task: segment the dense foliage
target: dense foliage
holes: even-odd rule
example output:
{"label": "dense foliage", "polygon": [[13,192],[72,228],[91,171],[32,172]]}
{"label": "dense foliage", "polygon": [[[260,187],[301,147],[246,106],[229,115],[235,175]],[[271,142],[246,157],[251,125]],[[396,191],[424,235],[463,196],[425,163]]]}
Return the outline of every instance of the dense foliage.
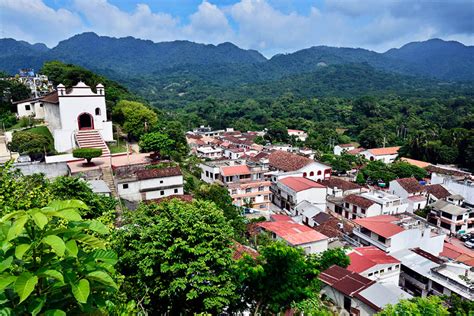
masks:
{"label": "dense foliage", "polygon": [[379,316],[406,315],[428,316],[435,315],[444,316],[449,315],[447,308],[443,304],[442,298],[433,295],[426,298],[417,297],[410,300],[400,300],[397,304],[393,305],[387,305],[382,311],[377,314]]}
{"label": "dense foliage", "polygon": [[102,155],[102,149],[98,148],[78,148],[73,150],[73,157],[76,158],[81,158],[86,159],[87,163],[91,163],[91,159],[99,157]]}
{"label": "dense foliage", "polygon": [[368,183],[371,184],[376,184],[382,182],[388,185],[389,182],[398,178],[406,178],[413,177],[419,180],[421,180],[428,176],[426,170],[402,161],[400,161],[390,164],[386,164],[380,161],[371,161],[363,167],[360,171],[358,175],[357,182],[360,184]]}

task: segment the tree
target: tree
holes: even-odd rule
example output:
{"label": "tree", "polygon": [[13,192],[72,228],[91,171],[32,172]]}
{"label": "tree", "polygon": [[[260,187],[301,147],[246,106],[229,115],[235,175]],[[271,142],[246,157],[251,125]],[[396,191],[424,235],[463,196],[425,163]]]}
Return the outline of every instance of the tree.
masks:
{"label": "tree", "polygon": [[147,132],[152,130],[158,121],[158,117],[156,113],[151,109],[140,102],[128,101],[123,100],[118,102],[113,111],[113,115],[118,123],[122,124],[123,130],[129,134],[133,138],[138,139]]}
{"label": "tree", "polygon": [[108,233],[108,229],[98,221],[84,221],[79,214],[79,209],[87,209],[85,203],[76,200],[54,201],[42,209],[36,208],[12,212],[4,216],[0,221],[0,242],[3,246],[0,255],[1,268],[3,272],[0,288],[0,296],[4,307],[3,311],[15,314],[43,314],[66,315],[66,313],[91,313],[106,309],[106,298],[118,288],[112,277],[117,257],[115,253],[107,249],[104,242],[94,235],[104,235]]}
{"label": "tree", "polygon": [[10,151],[17,152],[21,154],[26,154],[31,156],[40,155],[49,152],[52,148],[52,144],[50,140],[46,136],[39,134],[34,133],[27,131],[18,131],[13,133],[12,142],[8,143],[8,147]]}
{"label": "tree", "polygon": [[95,158],[100,157],[102,154],[102,149],[98,148],[78,148],[73,150],[73,157],[86,159],[88,165],[89,164],[90,164],[92,159]]}
{"label": "tree", "polygon": [[474,301],[470,301],[465,299],[461,299],[458,295],[453,293],[449,296],[442,296],[443,301],[445,301],[449,306],[448,310],[450,315],[465,316],[471,316],[474,311]]}
{"label": "tree", "polygon": [[387,126],[379,123],[375,123],[370,125],[359,133],[359,141],[362,146],[366,148],[373,148],[382,147],[383,145],[387,145],[394,142],[396,136],[392,133],[387,131]]}
{"label": "tree", "polygon": [[443,302],[440,297],[436,296],[430,296],[426,298],[417,297],[409,300],[400,300],[397,304],[393,305],[386,305],[382,311],[377,314],[379,316],[406,315],[410,315],[429,316],[434,315],[445,316],[449,315],[448,310],[443,306]]}
{"label": "tree", "polygon": [[139,209],[124,216],[124,227],[116,232],[115,245],[120,258],[119,265],[121,272],[126,276],[124,288],[129,297],[142,302],[144,307],[152,314],[162,314],[167,312],[171,314],[180,313],[191,314],[195,312],[206,312],[218,314],[236,298],[232,269],[232,245],[233,232],[222,212],[214,203],[199,200],[188,203],[176,199],[159,204],[142,205]]}
{"label": "tree", "polygon": [[159,153],[161,157],[169,157],[173,151],[175,143],[171,138],[170,140],[169,135],[158,132],[151,132],[153,133],[144,134],[140,139],[139,145],[142,152],[152,152]]}
{"label": "tree", "polygon": [[427,171],[424,169],[413,165],[403,161],[398,161],[389,165],[389,170],[395,174],[399,178],[403,178],[414,177],[419,180],[420,180],[427,177]]}
{"label": "tree", "polygon": [[282,122],[276,121],[272,123],[269,126],[265,135],[265,139],[269,140],[271,142],[287,142],[289,139],[288,131],[286,127]]}
{"label": "tree", "polygon": [[350,258],[346,254],[343,248],[335,248],[333,249],[329,249],[318,255],[317,256],[318,262],[319,264],[318,269],[322,271],[326,270],[331,266],[335,264],[341,267],[346,268],[350,263]]}
{"label": "tree", "polygon": [[319,272],[317,268],[317,260],[311,256],[306,256],[301,248],[293,248],[282,242],[274,242],[269,245],[259,248],[260,256],[255,259],[245,255],[238,263],[238,270],[237,274],[242,282],[240,287],[239,292],[245,303],[244,310],[249,304],[251,311],[255,314],[277,313],[288,309],[292,303],[301,301],[315,297],[319,291],[317,276]]}

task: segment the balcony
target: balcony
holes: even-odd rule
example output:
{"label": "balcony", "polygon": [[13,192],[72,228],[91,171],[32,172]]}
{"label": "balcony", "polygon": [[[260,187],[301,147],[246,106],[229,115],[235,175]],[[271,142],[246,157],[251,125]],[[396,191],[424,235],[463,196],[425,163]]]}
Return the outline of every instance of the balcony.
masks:
{"label": "balcony", "polygon": [[405,280],[412,284],[416,287],[422,290],[427,290],[427,284],[425,284],[410,276],[404,273],[403,272],[400,276],[400,278]]}
{"label": "balcony", "polygon": [[365,234],[360,231],[361,230],[356,228],[354,229],[353,230],[353,234],[373,245],[382,250],[385,251],[390,247],[385,244],[380,242],[381,241],[376,240]]}

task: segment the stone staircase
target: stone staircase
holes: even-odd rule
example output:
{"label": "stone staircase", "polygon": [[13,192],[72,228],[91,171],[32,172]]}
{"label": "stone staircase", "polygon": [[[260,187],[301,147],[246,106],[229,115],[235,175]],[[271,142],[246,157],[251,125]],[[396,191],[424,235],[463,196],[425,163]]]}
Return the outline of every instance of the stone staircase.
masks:
{"label": "stone staircase", "polygon": [[80,148],[100,148],[102,151],[102,156],[110,156],[110,151],[98,130],[81,130],[76,133],[76,142]]}
{"label": "stone staircase", "polygon": [[112,194],[114,197],[118,197],[117,190],[115,184],[114,178],[113,176],[113,172],[110,166],[105,167],[101,168],[102,172],[102,179],[107,185],[110,189]]}

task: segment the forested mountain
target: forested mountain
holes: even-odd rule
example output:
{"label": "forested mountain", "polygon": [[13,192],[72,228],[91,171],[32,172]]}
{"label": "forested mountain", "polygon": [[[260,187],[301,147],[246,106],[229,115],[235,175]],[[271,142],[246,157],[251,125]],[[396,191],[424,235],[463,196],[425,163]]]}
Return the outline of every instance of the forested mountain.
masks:
{"label": "forested mountain", "polygon": [[[177,41],[156,43],[131,37],[117,38],[99,36],[94,33],[83,33],[62,41],[52,50],[41,44],[31,45],[25,42],[6,39],[0,41],[0,69],[14,74],[21,68],[29,67],[40,69],[45,61],[57,60],[82,66],[120,82],[140,94],[153,104],[160,107],[170,107],[210,96],[235,99],[275,97],[289,92],[302,97],[322,97],[329,96],[344,97],[392,93],[427,96],[470,93],[474,79],[473,47],[469,47],[457,42],[447,42],[438,39],[408,44],[399,49],[394,49],[382,54],[363,49],[316,46],[289,54],[280,54],[267,59],[257,51],[241,49],[233,44],[206,45],[185,41]],[[458,81],[469,82],[463,84]]]}

